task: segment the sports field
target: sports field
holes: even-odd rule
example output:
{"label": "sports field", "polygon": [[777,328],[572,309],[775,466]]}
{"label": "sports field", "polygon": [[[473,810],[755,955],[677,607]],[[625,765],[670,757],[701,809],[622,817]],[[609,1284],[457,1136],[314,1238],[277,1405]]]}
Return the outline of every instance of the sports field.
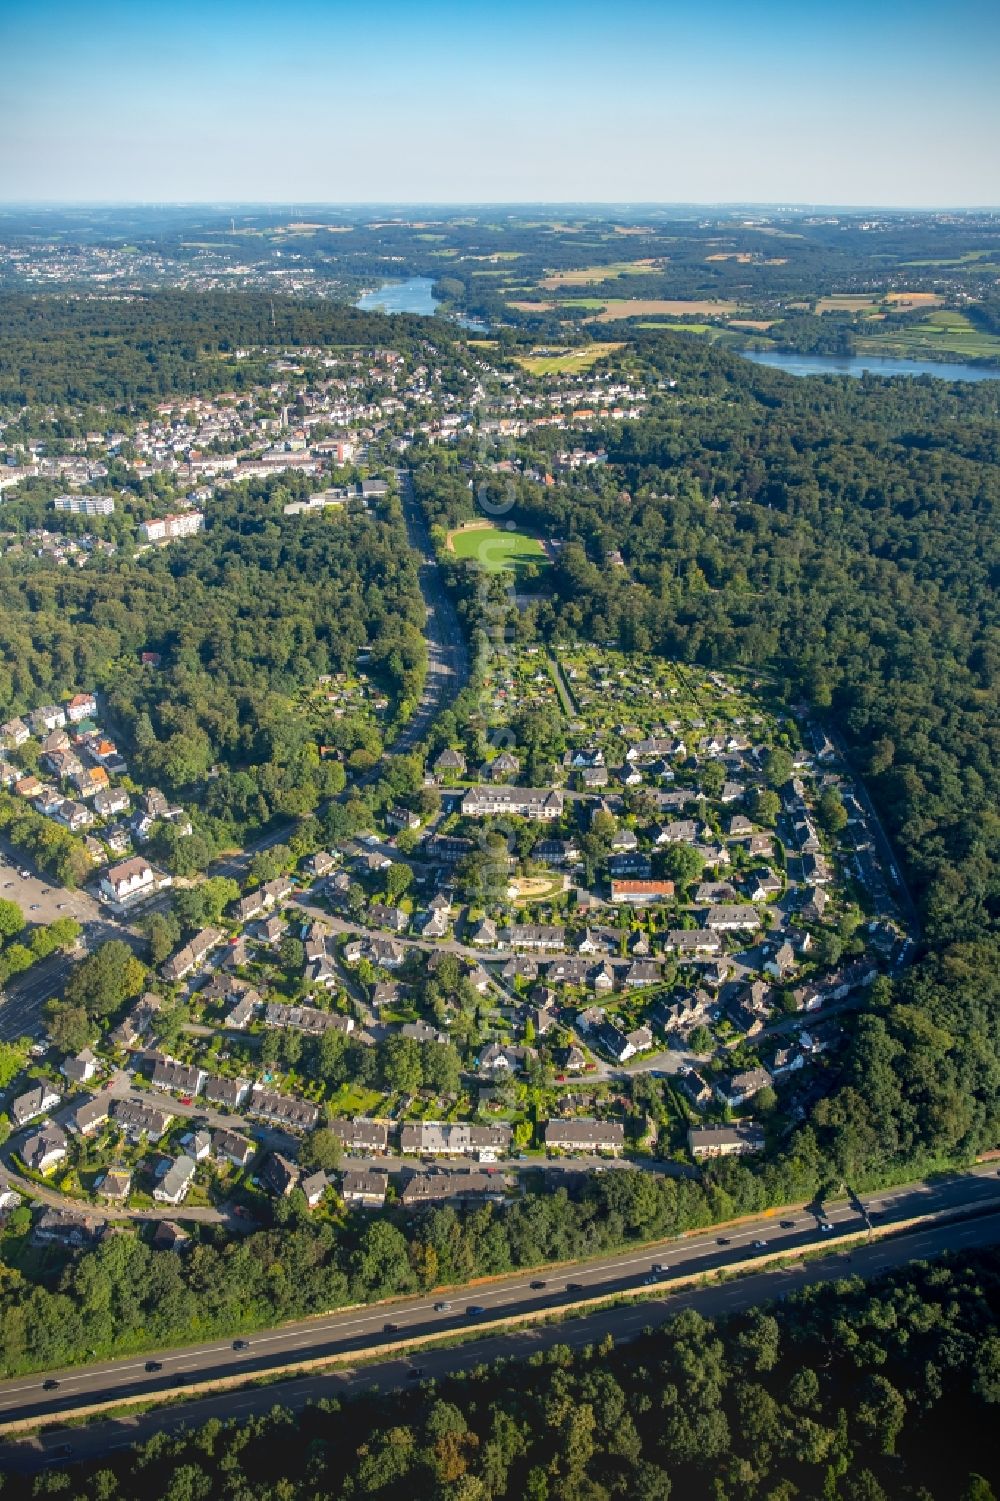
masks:
{"label": "sports field", "polygon": [[546,566],[548,561],[541,543],[538,539],[527,534],[494,526],[489,523],[472,523],[449,533],[446,542],[447,550],[460,559],[476,563],[487,571],[498,572],[506,570],[520,573],[529,565]]}

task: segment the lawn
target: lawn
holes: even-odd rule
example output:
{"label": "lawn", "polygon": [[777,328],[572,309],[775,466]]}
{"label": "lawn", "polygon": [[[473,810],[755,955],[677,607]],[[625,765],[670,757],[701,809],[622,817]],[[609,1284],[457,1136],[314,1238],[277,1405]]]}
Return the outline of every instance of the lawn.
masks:
{"label": "lawn", "polygon": [[939,310],[903,329],[888,330],[883,334],[858,339],[855,344],[859,353],[924,357],[965,358],[1000,363],[1000,338],[977,329],[964,314],[949,310]]}
{"label": "lawn", "polygon": [[[532,375],[547,375],[586,370],[598,360],[622,348],[622,343],[597,343],[570,349],[551,350],[518,358],[516,362]],[[602,306],[598,301],[595,306]]]}
{"label": "lawn", "polygon": [[448,534],[447,549],[460,559],[473,562],[489,572],[512,571],[520,574],[529,563],[546,567],[548,560],[539,539],[515,530],[502,529],[489,524],[472,523]]}

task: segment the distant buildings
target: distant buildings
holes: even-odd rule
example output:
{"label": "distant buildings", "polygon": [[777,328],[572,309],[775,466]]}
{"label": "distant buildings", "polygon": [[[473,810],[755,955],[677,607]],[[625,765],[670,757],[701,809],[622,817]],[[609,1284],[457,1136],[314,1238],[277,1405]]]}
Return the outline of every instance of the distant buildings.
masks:
{"label": "distant buildings", "polygon": [[147,543],[163,542],[194,535],[204,528],[204,513],[197,511],[189,511],[151,519],[140,524],[139,529],[140,540]]}

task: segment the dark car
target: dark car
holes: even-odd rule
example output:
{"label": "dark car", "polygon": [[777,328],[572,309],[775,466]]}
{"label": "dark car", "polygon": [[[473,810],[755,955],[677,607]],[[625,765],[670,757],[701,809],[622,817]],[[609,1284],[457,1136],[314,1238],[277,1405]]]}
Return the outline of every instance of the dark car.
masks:
{"label": "dark car", "polygon": [[720,1246],[726,1246],[730,1245],[730,1240],[725,1237],[718,1237],[716,1243]]}
{"label": "dark car", "polygon": [[582,1290],[583,1284],[576,1282],[568,1282],[566,1285],[566,1292],[572,1292]]}
{"label": "dark car", "polygon": [[239,1339],[235,1341],[234,1340],[232,1348],[236,1351],[242,1351],[250,1348],[250,1342],[245,1339]]}
{"label": "dark car", "polygon": [[663,1264],[657,1262],[651,1265],[651,1273],[661,1274],[666,1270]]}
{"label": "dark car", "polygon": [[387,1334],[398,1332],[399,1327],[396,1323],[388,1322],[383,1325],[383,1332]]}
{"label": "dark car", "polygon": [[467,1305],[467,1315],[473,1316],[482,1314],[486,1312],[485,1306],[476,1304]]}
{"label": "dark car", "polygon": [[780,1220],[780,1227],[784,1229],[791,1229],[795,1228],[795,1220]]}
{"label": "dark car", "polygon": [[148,1360],[145,1364],[145,1371],[148,1373],[157,1372],[162,1369],[162,1363],[155,1360]]}
{"label": "dark car", "polygon": [[424,1368],[420,1367],[413,1367],[408,1374],[408,1379],[413,1380],[418,1380],[422,1378],[424,1374]]}
{"label": "dark car", "polygon": [[58,1389],[60,1384],[59,1381],[53,1378],[48,1378],[43,1383],[43,1390],[50,1391]]}
{"label": "dark car", "polygon": [[530,1282],[530,1288],[533,1290],[540,1290],[546,1288],[546,1282],[543,1280],[537,1279]]}
{"label": "dark car", "polygon": [[71,1456],[73,1451],[71,1445],[67,1443],[61,1443],[46,1451],[42,1463],[46,1465],[50,1465]]}

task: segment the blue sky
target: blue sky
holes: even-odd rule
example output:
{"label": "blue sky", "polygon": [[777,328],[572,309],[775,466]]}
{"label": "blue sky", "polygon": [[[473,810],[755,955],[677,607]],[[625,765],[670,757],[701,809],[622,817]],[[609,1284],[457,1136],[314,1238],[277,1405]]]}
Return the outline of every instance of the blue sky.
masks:
{"label": "blue sky", "polygon": [[866,0],[739,0],[619,0],[615,5],[543,0],[534,3],[345,3],[335,0],[0,0],[0,200],[277,202],[732,201],[923,205],[1000,204],[1000,4],[978,0]]}

